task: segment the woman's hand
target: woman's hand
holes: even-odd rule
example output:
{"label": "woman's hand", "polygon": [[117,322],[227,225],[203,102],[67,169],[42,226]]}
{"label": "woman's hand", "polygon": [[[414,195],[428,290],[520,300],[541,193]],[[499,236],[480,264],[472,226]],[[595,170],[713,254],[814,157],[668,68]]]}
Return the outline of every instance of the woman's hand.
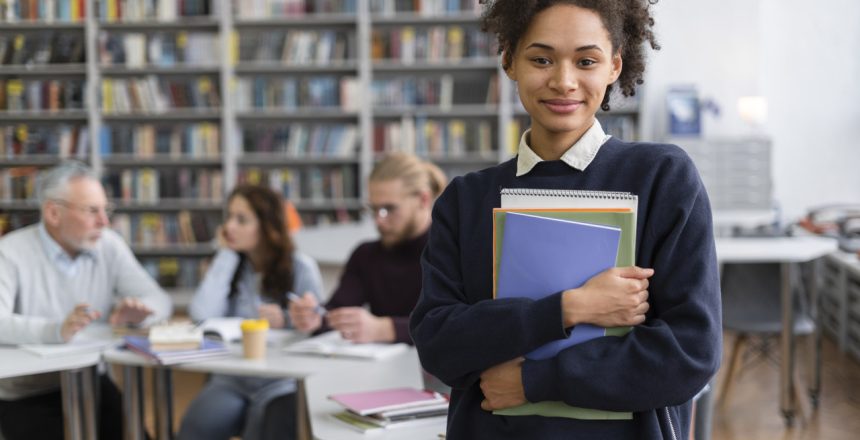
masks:
{"label": "woman's hand", "polygon": [[645,321],[645,315],[649,309],[648,298],[649,279],[654,273],[653,269],[633,267],[611,268],[593,277],[581,287],[564,291],[562,298],[562,305],[565,328],[584,323],[605,327],[632,326],[640,324]]}
{"label": "woman's hand", "polygon": [[258,307],[258,314],[260,319],[266,319],[269,323],[271,328],[283,328],[285,325],[285,321],[283,311],[279,305],[275,304],[263,304]]}
{"label": "woman's hand", "polygon": [[322,316],[317,312],[319,304],[315,296],[311,292],[306,292],[303,296],[295,300],[290,300],[288,312],[293,327],[300,331],[307,333],[314,331],[322,326]]}
{"label": "woman's hand", "polygon": [[522,364],[524,359],[520,357],[494,366],[482,372],[480,376],[480,387],[485,397],[481,404],[482,409],[489,411],[504,409],[521,405],[527,403],[522,378]]}

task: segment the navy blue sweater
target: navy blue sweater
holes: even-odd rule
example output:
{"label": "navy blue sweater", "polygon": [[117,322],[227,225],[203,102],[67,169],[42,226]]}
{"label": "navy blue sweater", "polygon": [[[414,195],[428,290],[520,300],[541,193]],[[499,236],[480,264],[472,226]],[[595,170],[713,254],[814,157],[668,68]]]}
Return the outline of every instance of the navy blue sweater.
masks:
{"label": "navy blue sweater", "polygon": [[[423,289],[409,326],[424,369],[453,387],[447,431],[452,440],[499,439],[688,439],[692,397],[708,382],[719,366],[721,351],[721,318],[718,274],[709,201],[697,172],[689,157],[677,146],[626,142],[611,138],[601,149],[585,171],[578,171],[559,161],[542,162],[524,176],[516,177],[516,160],[454,179],[435,204],[428,244],[422,257]],[[646,321],[624,337],[603,337],[568,348],[552,359],[524,362],[522,377],[528,401],[560,400],[574,406],[635,413],[631,421],[580,420],[534,416],[500,417],[479,408],[484,396],[479,387],[479,374],[487,368],[520,356],[544,344],[568,336],[562,324],[561,292],[537,301],[521,298],[492,300],[492,209],[500,206],[500,188],[540,188],[627,191],[639,195],[636,265],[656,269],[649,286],[649,310]]]}

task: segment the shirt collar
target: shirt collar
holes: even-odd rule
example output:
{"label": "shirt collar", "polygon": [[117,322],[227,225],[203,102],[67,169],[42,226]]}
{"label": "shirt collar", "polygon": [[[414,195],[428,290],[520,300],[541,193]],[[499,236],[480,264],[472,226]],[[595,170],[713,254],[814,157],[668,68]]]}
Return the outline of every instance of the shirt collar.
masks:
{"label": "shirt collar", "polygon": [[[595,119],[594,123],[583,135],[579,140],[575,143],[561,156],[560,160],[577,170],[584,171],[594,158],[601,147],[611,136],[605,134],[599,121]],[[538,163],[543,161],[531,148],[528,144],[531,129],[527,129],[522,135],[519,143],[518,150],[517,169],[516,176],[521,176],[531,171]]]}

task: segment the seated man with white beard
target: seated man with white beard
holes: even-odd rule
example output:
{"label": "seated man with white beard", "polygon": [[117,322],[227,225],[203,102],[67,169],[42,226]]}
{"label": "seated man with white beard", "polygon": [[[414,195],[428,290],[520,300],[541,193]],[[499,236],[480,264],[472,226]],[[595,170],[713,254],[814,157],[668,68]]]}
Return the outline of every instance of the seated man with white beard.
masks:
{"label": "seated man with white beard", "polygon": [[[76,162],[66,162],[40,175],[38,193],[41,210],[41,222],[7,234],[0,239],[0,344],[43,343],[67,343],[77,333],[95,321],[107,321],[112,325],[139,324],[169,317],[172,307],[168,296],[140,265],[123,239],[108,227],[111,209],[102,186],[97,177],[88,167]],[[0,380],[0,429],[6,440],[63,439],[63,419],[58,373],[48,373]],[[114,439],[122,438],[121,398],[118,389],[104,374],[100,380],[99,438]]]}

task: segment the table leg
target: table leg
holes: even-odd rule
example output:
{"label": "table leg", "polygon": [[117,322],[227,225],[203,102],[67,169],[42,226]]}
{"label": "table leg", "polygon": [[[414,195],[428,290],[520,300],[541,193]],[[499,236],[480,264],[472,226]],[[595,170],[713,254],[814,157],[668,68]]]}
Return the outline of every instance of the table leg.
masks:
{"label": "table leg", "polygon": [[100,408],[100,403],[101,395],[98,391],[99,384],[98,381],[98,373],[96,367],[84,368],[79,372],[81,380],[81,402],[83,426],[86,438],[94,440],[98,438],[98,413],[97,408]]}
{"label": "table leg", "polygon": [[793,267],[791,263],[781,263],[781,320],[782,326],[781,339],[780,388],[780,408],[787,426],[791,426],[793,422],[795,405],[793,376],[794,364],[794,346],[793,341],[794,317],[791,278]]}
{"label": "table leg", "polygon": [[811,268],[811,275],[809,280],[808,287],[810,294],[810,305],[814,327],[814,331],[812,339],[812,358],[811,373],[812,377],[810,382],[809,395],[813,410],[818,409],[821,387],[821,370],[822,348],[822,326],[820,306],[820,296],[818,290],[818,277],[821,264],[819,260],[814,260],[810,262]]}
{"label": "table leg", "polygon": [[122,366],[123,380],[123,418],[124,440],[144,440],[143,411],[143,395],[142,368],[134,366]]}
{"label": "table leg", "polygon": [[296,409],[297,431],[297,436],[298,440],[309,440],[313,439],[309,415],[309,411],[305,383],[304,379],[297,379],[296,398]]}
{"label": "table leg", "polygon": [[80,396],[80,379],[78,370],[69,370],[60,372],[61,380],[61,390],[65,437],[66,440],[82,440],[84,439],[81,413],[82,409],[80,405],[81,401]]}
{"label": "table leg", "polygon": [[173,440],[173,397],[172,370],[168,368],[155,368],[153,380],[153,401],[156,429],[156,438],[160,440]]}

